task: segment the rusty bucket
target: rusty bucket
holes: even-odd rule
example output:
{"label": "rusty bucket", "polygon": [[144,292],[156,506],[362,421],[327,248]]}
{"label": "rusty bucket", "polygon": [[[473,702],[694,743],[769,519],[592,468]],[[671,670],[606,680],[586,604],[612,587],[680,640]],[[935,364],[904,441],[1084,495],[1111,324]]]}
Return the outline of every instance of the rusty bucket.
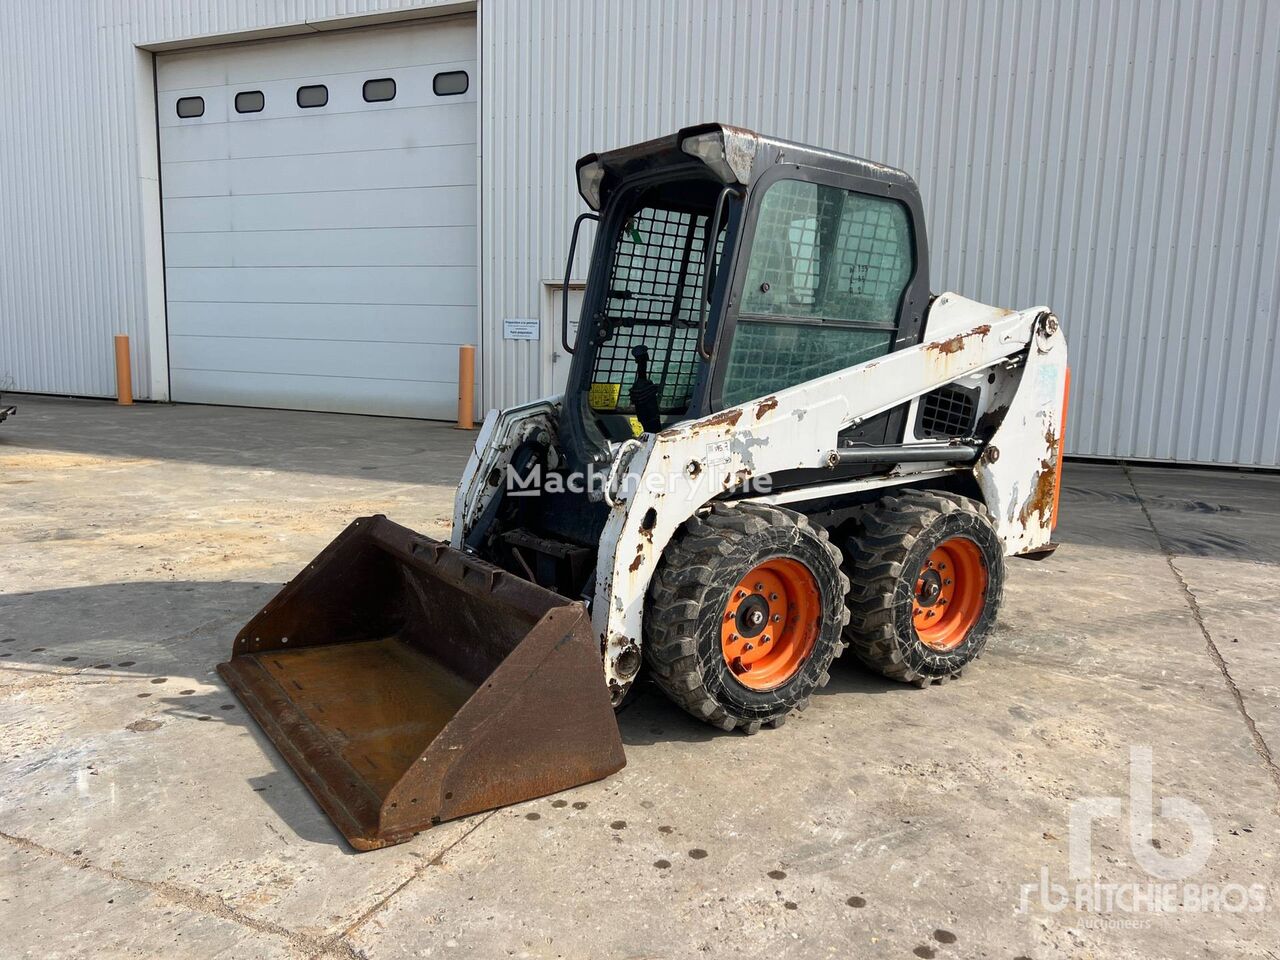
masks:
{"label": "rusty bucket", "polygon": [[376,515],[355,521],[235,636],[232,658],[217,669],[352,846],[362,851],[400,842],[441,821],[552,793],[613,774],[626,762],[585,607]]}

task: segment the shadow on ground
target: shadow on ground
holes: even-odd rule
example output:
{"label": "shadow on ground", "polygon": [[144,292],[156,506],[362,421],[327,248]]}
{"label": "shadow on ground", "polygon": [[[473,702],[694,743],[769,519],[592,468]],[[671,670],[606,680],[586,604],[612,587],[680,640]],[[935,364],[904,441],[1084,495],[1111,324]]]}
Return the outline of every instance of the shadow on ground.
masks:
{"label": "shadow on ground", "polygon": [[1173,470],[1124,465],[1068,462],[1065,468],[1060,517],[1055,539],[1065,544],[1089,545],[1147,553],[1167,552],[1176,555],[1280,563],[1280,526],[1275,523],[1280,507],[1275,501],[1276,477],[1270,474],[1199,470]]}
{"label": "shadow on ground", "polygon": [[55,451],[124,460],[139,458],[410,483],[455,484],[465,465],[476,435],[441,422],[355,415],[193,405],[143,404],[121,407],[109,401],[11,395],[20,412],[0,430],[0,456],[19,456],[26,451]]}

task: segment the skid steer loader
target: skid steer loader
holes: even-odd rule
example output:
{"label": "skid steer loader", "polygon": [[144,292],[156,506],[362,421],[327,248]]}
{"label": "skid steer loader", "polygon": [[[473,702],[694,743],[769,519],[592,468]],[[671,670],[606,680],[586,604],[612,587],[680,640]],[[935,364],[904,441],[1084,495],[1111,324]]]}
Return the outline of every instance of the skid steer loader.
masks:
{"label": "skid steer loader", "polygon": [[403,840],[434,823],[606,777],[625,763],[614,713],[645,665],[659,688],[694,716],[727,731],[778,726],[828,680],[830,663],[846,649],[887,677],[923,686],[956,676],[987,643],[1001,598],[1006,556],[1045,558],[1054,548],[1068,374],[1065,338],[1049,309],[1006,310],[931,291],[920,193],[909,175],[877,164],[715,123],[578,161],[578,189],[589,208],[574,224],[565,283],[583,223],[597,222],[577,342],[562,317],[563,348],[574,355],[565,394],[488,414],[458,488],[450,543],[434,541],[379,516],[358,519],[238,633],[221,673],[352,844],[361,850]]}

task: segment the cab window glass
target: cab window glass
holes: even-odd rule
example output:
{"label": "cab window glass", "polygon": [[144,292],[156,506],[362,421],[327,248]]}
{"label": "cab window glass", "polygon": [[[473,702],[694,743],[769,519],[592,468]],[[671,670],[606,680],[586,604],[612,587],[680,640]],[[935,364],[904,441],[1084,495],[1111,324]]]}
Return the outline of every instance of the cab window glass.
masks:
{"label": "cab window glass", "polygon": [[765,193],[756,222],[740,310],[722,390],[722,402],[732,406],[869,360],[890,351],[895,335],[900,303],[915,271],[914,246],[907,209],[896,200],[798,180],[778,180]]}
{"label": "cab window glass", "polygon": [[779,180],[766,191],[757,221],[741,309],[742,313],[895,325],[900,300],[914,272],[914,253],[908,217],[904,206],[896,200],[848,191],[837,187],[793,180]]}
{"label": "cab window glass", "polygon": [[894,334],[890,331],[869,330],[846,326],[814,325],[740,319],[735,332],[722,392],[723,404],[733,406],[868,361],[889,352]]}

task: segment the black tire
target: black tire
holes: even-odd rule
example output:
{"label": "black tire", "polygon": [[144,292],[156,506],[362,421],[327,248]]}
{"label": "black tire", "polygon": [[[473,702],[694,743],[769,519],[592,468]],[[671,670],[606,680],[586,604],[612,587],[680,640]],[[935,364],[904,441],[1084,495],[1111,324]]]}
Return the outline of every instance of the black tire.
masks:
{"label": "black tire", "polygon": [[[829,665],[843,650],[842,631],[849,615],[844,602],[849,583],[841,569],[841,555],[822,528],[812,526],[805,516],[788,510],[753,503],[715,504],[707,515],[690,518],[667,547],[650,587],[645,617],[645,654],[652,678],[673,701],[695,717],[729,732],[737,728],[753,735],[762,725],[781,726],[791,710],[804,709],[813,690],[829,682]],[[722,653],[721,632],[731,591],[757,565],[777,558],[799,561],[816,581],[821,622],[809,653],[785,682],[768,690],[754,690],[738,681]]]}
{"label": "black tire", "polygon": [[[996,620],[1002,596],[1005,571],[1002,545],[984,505],[952,493],[909,491],[885,497],[865,509],[855,525],[855,534],[845,542],[851,585],[849,595],[850,620],[845,636],[860,661],[886,677],[923,686],[948,681],[982,653]],[[977,619],[953,648],[942,650],[924,643],[912,622],[917,605],[917,577],[937,546],[956,537],[974,544],[985,568],[986,582]]]}

